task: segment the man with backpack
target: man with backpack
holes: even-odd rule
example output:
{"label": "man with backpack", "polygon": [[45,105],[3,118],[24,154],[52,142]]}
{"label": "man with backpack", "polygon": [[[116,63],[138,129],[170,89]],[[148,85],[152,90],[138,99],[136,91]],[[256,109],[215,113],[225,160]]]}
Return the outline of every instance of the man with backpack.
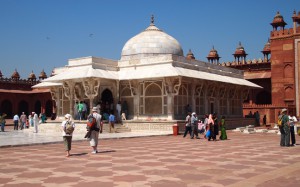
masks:
{"label": "man with backpack", "polygon": [[286,147],[290,146],[290,131],[289,122],[289,118],[287,114],[287,108],[286,110],[285,108],[281,110],[281,114],[278,117],[278,124],[280,131],[281,135],[280,146],[286,146]]}
{"label": "man with backpack", "polygon": [[95,124],[91,124],[90,131],[90,146],[91,146],[93,150],[92,149],[92,154],[94,154],[98,153],[97,147],[98,145],[98,140],[99,132],[102,133],[103,125],[102,127],[101,119],[101,115],[96,112],[98,111],[97,107],[93,107],[92,110],[92,114],[89,115],[88,120],[88,124],[89,122],[91,117],[95,119]]}
{"label": "man with backpack", "polygon": [[70,114],[66,114],[65,116],[65,120],[62,122],[61,126],[63,130],[63,140],[65,147],[65,151],[67,152],[66,157],[69,157],[70,155],[71,146],[72,140],[73,131],[75,130],[75,123],[72,121],[71,116]]}

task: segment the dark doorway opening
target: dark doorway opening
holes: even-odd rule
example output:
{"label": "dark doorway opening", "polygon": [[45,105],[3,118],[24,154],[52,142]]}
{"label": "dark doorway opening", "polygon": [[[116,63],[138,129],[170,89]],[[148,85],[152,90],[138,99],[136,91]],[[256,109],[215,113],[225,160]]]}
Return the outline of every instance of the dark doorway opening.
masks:
{"label": "dark doorway opening", "polygon": [[21,115],[23,111],[26,115],[29,115],[28,103],[25,101],[21,101],[18,105],[18,114]]}
{"label": "dark doorway opening", "polygon": [[40,101],[36,101],[34,108],[35,109],[34,112],[39,115],[41,112],[41,102]]}
{"label": "dark doorway opening", "polygon": [[101,112],[103,114],[105,114],[104,116],[106,119],[106,114],[109,114],[112,111],[114,110],[113,101],[113,97],[112,92],[108,89],[106,89],[102,92],[101,97],[101,103],[102,101]]}
{"label": "dark doorway opening", "polygon": [[12,103],[8,100],[4,100],[1,105],[1,109],[0,112],[3,113],[7,114],[7,118],[12,118],[14,114],[13,115],[12,108]]}
{"label": "dark doorway opening", "polygon": [[48,100],[46,103],[45,111],[45,115],[48,117],[52,116],[52,106],[53,108],[52,103],[53,103],[52,100]]}

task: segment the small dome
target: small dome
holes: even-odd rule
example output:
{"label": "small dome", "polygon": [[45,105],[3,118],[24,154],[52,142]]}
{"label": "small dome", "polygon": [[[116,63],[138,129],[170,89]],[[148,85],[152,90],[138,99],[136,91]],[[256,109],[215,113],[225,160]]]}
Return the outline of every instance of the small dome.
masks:
{"label": "small dome", "polygon": [[208,58],[219,58],[219,56],[217,50],[214,49],[214,45],[213,47],[210,51],[207,57]]}
{"label": "small dome", "polygon": [[29,76],[28,79],[34,80],[35,78],[36,80],[36,77],[34,73],[32,72],[34,71],[32,71]]}
{"label": "small dome", "polygon": [[44,71],[43,69],[39,76],[39,79],[43,79],[47,78],[47,76],[45,72]]}
{"label": "small dome", "polygon": [[190,59],[195,59],[194,55],[191,50],[190,48],[189,51],[186,56],[187,59],[192,60]]}
{"label": "small dome", "polygon": [[262,52],[264,53],[268,53],[271,52],[270,47],[270,39],[268,39],[268,40],[264,47]]}
{"label": "small dome", "polygon": [[278,11],[274,18],[272,23],[270,24],[274,27],[276,27],[280,26],[285,27],[283,26],[287,25],[284,20],[283,16],[278,12],[280,11]]}
{"label": "small dome", "polygon": [[142,57],[153,56],[163,54],[172,54],[180,56],[183,56],[183,51],[180,44],[179,43],[176,39],[162,31],[154,25],[154,19],[152,15],[151,19],[151,23],[149,27],[142,32],[133,37],[127,41],[122,50],[121,59],[121,60],[125,60],[134,59]]}
{"label": "small dome", "polygon": [[19,79],[20,77],[20,76],[16,69],[15,70],[11,76],[11,78],[15,79]]}
{"label": "small dome", "polygon": [[234,55],[239,56],[243,56],[247,55],[244,48],[241,44],[241,42],[239,42],[239,46],[237,47],[235,52]]}
{"label": "small dome", "polygon": [[50,75],[50,77],[54,76],[55,74],[55,73],[54,69],[53,69]]}

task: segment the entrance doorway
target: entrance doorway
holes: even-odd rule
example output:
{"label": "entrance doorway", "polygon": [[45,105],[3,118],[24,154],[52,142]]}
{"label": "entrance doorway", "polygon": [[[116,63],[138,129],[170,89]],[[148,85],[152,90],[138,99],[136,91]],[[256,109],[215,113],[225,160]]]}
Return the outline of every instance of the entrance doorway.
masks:
{"label": "entrance doorway", "polygon": [[[102,93],[101,96],[101,100],[102,104],[101,107],[101,111],[103,114],[108,114],[112,111],[114,110],[113,101],[113,97],[112,93],[109,89],[105,89]],[[107,117],[104,115],[105,119]]]}

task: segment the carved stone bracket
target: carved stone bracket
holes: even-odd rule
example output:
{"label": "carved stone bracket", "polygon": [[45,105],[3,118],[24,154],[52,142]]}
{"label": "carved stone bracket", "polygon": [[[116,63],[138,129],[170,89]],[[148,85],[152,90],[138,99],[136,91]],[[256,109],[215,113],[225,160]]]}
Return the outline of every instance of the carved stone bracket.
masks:
{"label": "carved stone bracket", "polygon": [[72,90],[74,87],[75,83],[70,81],[66,82],[63,82],[63,86],[65,98],[66,96],[69,100],[71,98],[71,94]]}
{"label": "carved stone bracket", "polygon": [[50,88],[50,91],[52,100],[57,101],[59,98],[59,88],[55,87],[56,88]]}
{"label": "carved stone bracket", "polygon": [[81,101],[82,99],[82,95],[81,94],[82,88],[80,84],[76,84],[74,87],[74,97],[75,101]]}
{"label": "carved stone bracket", "polygon": [[[195,95],[201,95],[202,90],[203,92],[204,86],[204,82],[201,82],[201,83],[195,86],[195,93],[194,91]],[[193,82],[192,84],[194,85],[196,83]]]}
{"label": "carved stone bracket", "polygon": [[96,97],[98,94],[99,89],[100,85],[100,81],[99,79],[95,79],[89,78],[91,79],[84,80],[83,79],[82,84],[84,88],[84,92],[86,96],[90,99]]}
{"label": "carved stone bracket", "polygon": [[219,87],[219,97],[221,98],[225,98],[226,97],[227,87],[223,85]]}
{"label": "carved stone bracket", "polygon": [[[171,77],[167,77],[163,79],[165,80],[163,81],[166,94],[178,95],[181,84],[182,77],[175,78]],[[178,81],[176,80],[177,78],[178,80]]]}
{"label": "carved stone bracket", "polygon": [[214,97],[216,93],[216,91],[217,85],[214,83],[210,83],[207,88],[207,96],[210,97]]}
{"label": "carved stone bracket", "polygon": [[129,85],[131,92],[131,96],[133,96],[139,94],[139,84],[138,80],[129,80],[128,83],[129,81]]}

